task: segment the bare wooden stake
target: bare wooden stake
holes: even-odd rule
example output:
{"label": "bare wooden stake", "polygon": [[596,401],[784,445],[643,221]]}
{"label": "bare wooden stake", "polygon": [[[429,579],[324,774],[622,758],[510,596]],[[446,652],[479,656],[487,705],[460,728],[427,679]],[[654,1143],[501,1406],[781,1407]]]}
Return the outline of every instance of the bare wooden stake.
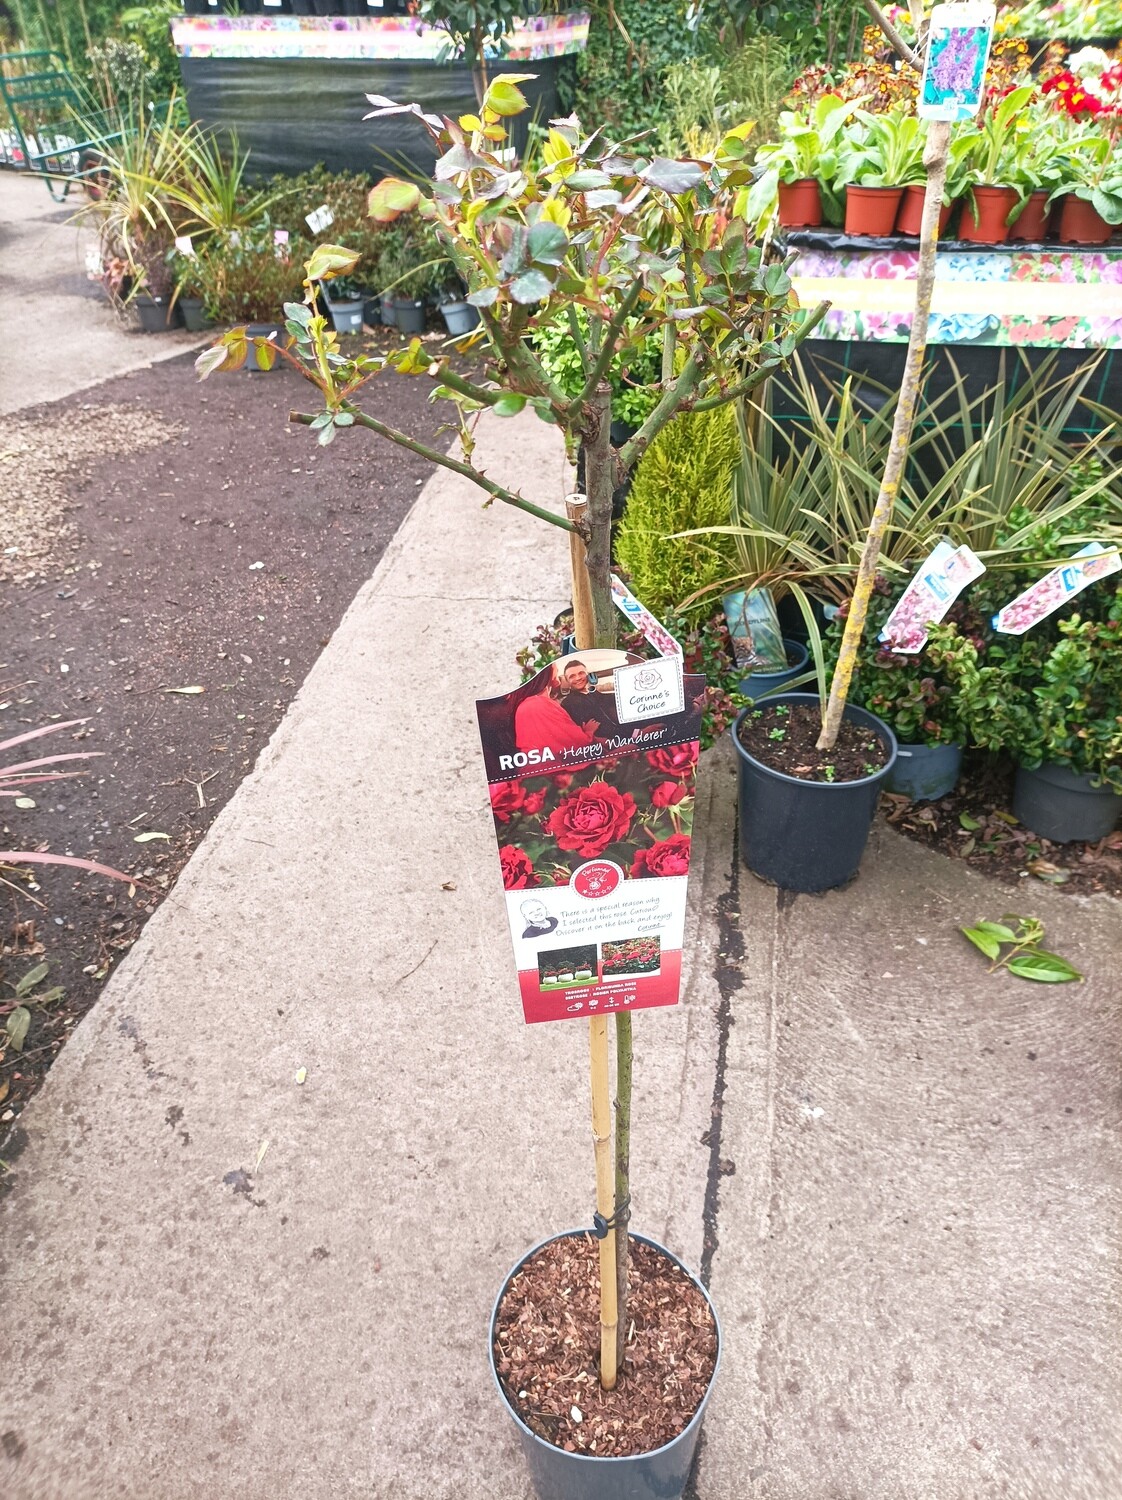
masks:
{"label": "bare wooden stake", "polygon": [[[575,643],[578,649],[588,649],[596,644],[596,625],[587,562],[587,549],[581,533],[574,531],[569,534],[570,544]],[[566,497],[566,515],[572,523],[583,530],[587,523],[588,500],[586,495],[574,493]]]}
{"label": "bare wooden stake", "polygon": [[[595,1151],[597,1212],[608,1221],[614,1212],[614,1181],[612,1152],[610,1087],[607,1018],[603,1015],[589,1018],[593,1138]],[[618,1310],[616,1280],[616,1234],[613,1228],[599,1242],[601,1355],[600,1360],[600,1381],[604,1389],[613,1390],[617,1379],[617,1350]]]}

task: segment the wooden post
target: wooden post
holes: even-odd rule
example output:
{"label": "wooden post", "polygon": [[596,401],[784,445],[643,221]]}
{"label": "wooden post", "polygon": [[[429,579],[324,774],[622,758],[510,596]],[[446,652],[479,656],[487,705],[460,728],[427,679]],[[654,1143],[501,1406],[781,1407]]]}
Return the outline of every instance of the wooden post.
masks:
{"label": "wooden post", "polygon": [[[614,1183],[611,1136],[611,1113],[607,1016],[590,1017],[590,1054],[592,1097],[592,1120],[595,1155],[597,1213],[610,1220],[614,1211]],[[618,1314],[616,1275],[616,1231],[611,1228],[599,1242],[601,1352],[600,1359],[600,1380],[603,1389],[610,1390],[616,1385]]]}
{"label": "wooden post", "polygon": [[[570,544],[575,643],[578,649],[588,649],[596,644],[596,626],[587,563],[587,548],[579,532],[569,532]],[[588,500],[585,494],[572,494],[566,497],[566,516],[575,525],[583,527],[587,524]]]}

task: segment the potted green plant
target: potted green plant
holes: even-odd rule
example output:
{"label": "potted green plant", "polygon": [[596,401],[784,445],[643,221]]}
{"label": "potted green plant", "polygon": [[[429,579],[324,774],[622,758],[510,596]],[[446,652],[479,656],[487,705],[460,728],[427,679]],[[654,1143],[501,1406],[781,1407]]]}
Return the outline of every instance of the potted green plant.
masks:
{"label": "potted green plant", "polygon": [[779,223],[785,227],[818,227],[825,216],[830,223],[840,221],[840,206],[832,187],[837,168],[837,146],[840,133],[859,105],[859,100],[846,101],[834,94],[824,94],[807,114],[786,110],[779,115],[780,141],[759,147],[755,160],[762,173],[752,192],[748,217],[758,219],[771,201],[777,200]]}
{"label": "potted green plant", "polygon": [[[891,727],[897,738],[897,759],[886,788],[916,801],[933,800],[952,791],[960,774],[966,731],[956,689],[937,668],[925,648],[913,653],[896,652],[880,636],[907,583],[906,577],[893,583],[882,575],[877,577],[849,699],[870,711]],[[971,603],[960,599],[946,617],[981,642],[981,621]],[[840,606],[825,639],[827,663],[831,669],[836,661],[849,601]]]}
{"label": "potted green plant", "polygon": [[983,112],[979,122],[962,131],[955,149],[961,150],[969,189],[963,209],[959,232],[959,239],[981,243],[1004,243],[1008,237],[1011,220],[1017,215],[1021,201],[1016,184],[1017,135],[1025,123],[1024,112],[1033,92],[1032,84],[1025,84],[1013,90]]}
{"label": "potted green plant", "polygon": [[1066,136],[1058,133],[1054,113],[1029,110],[1024,127],[1014,132],[1013,154],[1009,170],[1010,184],[1018,190],[1019,205],[1010,227],[1009,240],[1023,242],[1042,242],[1047,235],[1051,220],[1051,199],[1070,177],[1075,143]]}
{"label": "potted green plant", "polygon": [[[809,335],[821,316],[794,310],[786,267],[769,263],[735,216],[720,230],[718,220],[750,178],[742,136],[732,135],[707,159],[680,161],[647,156],[584,131],[576,117],[553,123],[533,164],[510,159],[503,121],[527,109],[517,75],[499,75],[486,89],[480,116],[464,124],[374,96],[375,113],[413,113],[428,131],[437,149],[434,187],[385,178],[372,192],[371,212],[386,223],[422,210],[477,309],[493,362],[481,378],[469,379],[415,339],[406,347],[348,361],[309,298],[288,305],[287,344],[263,356],[289,360],[323,394],[323,410],[301,417],[324,444],[357,430],[371,431],[460,474],[494,499],[567,532],[571,540],[577,646],[614,646],[618,616],[610,585],[612,492],[678,411],[712,411],[760,385]],[[590,1471],[611,1493],[681,1495],[719,1351],[719,1332],[704,1295],[697,1312],[710,1378],[695,1388],[696,1404],[651,1452],[639,1432],[621,1426],[595,1456],[581,1449],[589,1426],[568,1424],[570,1453],[550,1441],[504,1373],[499,1327],[504,1296],[492,1324],[491,1368],[536,1473],[549,1473],[550,1493],[588,1493]],[[580,1257],[585,1286],[599,1261],[600,1389],[610,1394],[627,1377],[631,1016],[617,1013],[618,1099],[613,1188],[606,1018],[590,1021],[597,1166],[598,1245],[580,1234],[561,1237]],[[585,447],[585,493],[559,515],[493,480],[472,464],[472,416],[485,407],[501,419],[525,411],[561,428],[572,451]],[[462,435],[462,459],[419,442],[363,408],[363,388],[387,367],[434,380],[436,397],[450,402]],[[636,433],[618,447],[611,442],[611,379],[654,332],[663,336],[664,362],[657,402]],[[549,376],[533,349],[536,331],[557,324],[568,328],[581,368],[581,389],[571,397]],[[250,348],[244,329],[237,329],[200,357],[199,374],[242,366]],[[352,273],[357,257],[341,247],[319,246],[306,265],[306,283]],[[653,1245],[649,1252],[674,1275],[684,1295],[702,1295],[671,1258]],[[528,1267],[525,1258],[507,1280],[504,1295]],[[578,309],[588,316],[589,336],[581,335]]]}
{"label": "potted green plant", "polygon": [[1109,241],[1116,227],[1122,223],[1122,161],[1115,142],[1108,135],[1088,134],[1076,138],[1064,175],[1052,191],[1049,204],[1059,203],[1058,236],[1063,243],[1104,244]]}
{"label": "potted green plant", "polygon": [[194,250],[189,254],[173,251],[170,261],[174,282],[174,300],[180,312],[185,328],[191,332],[202,332],[210,325],[205,306],[205,273],[200,261],[200,256],[206,253],[204,249]]}
{"label": "potted green plant", "polygon": [[861,110],[840,141],[834,190],[845,190],[845,233],[863,236],[886,236],[893,232],[906,186],[924,181],[923,156],[925,135],[920,121],[911,110],[899,106],[887,114],[874,114]]}

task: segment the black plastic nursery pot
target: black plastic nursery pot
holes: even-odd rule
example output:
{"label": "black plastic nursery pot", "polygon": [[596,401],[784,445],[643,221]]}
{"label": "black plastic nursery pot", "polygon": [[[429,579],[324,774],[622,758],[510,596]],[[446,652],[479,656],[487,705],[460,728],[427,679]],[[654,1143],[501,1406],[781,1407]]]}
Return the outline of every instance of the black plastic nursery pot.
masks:
{"label": "black plastic nursery pot", "polygon": [[1093,786],[1091,774],[1075,772],[1064,764],[1046,763],[1036,768],[1017,767],[1012,804],[1012,812],[1024,826],[1040,836],[1058,843],[1099,840],[1112,832],[1122,814],[1122,797],[1108,785]]}
{"label": "black plastic nursery pot", "polygon": [[426,306],[423,299],[395,298],[393,304],[394,321],[401,332],[418,335],[424,331],[426,320]]}
{"label": "black plastic nursery pot", "polygon": [[887,785],[890,792],[906,795],[913,801],[936,800],[952,791],[959,778],[964,748],[958,744],[938,745],[907,744],[900,742],[897,747],[897,759]]}
{"label": "black plastic nursery pot", "polygon": [[742,694],[755,700],[772,695],[803,672],[806,668],[809,654],[807,646],[795,639],[784,637],[783,642],[786,651],[787,667],[773,672],[751,671],[740,683],[739,690]]}
{"label": "black plastic nursery pot", "polygon": [[206,315],[204,302],[202,298],[194,297],[180,297],[178,304],[185,328],[191,332],[201,332],[212,326]]}
{"label": "black plastic nursery pot", "polygon": [[566,1452],[536,1434],[524,1421],[508,1399],[495,1367],[494,1344],[500,1306],[513,1278],[532,1257],[548,1243],[587,1232],[578,1230],[552,1236],[527,1252],[509,1273],[496,1299],[489,1326],[488,1355],[492,1376],[504,1407],[514,1423],[528,1465],[536,1500],[680,1500],[688,1481],[705,1412],[720,1368],[722,1337],[720,1323],[706,1287],[669,1250],[646,1236],[633,1234],[631,1238],[654,1248],[680,1269],[702,1292],[713,1316],[717,1339],[717,1354],[711,1383],[688,1426],[674,1440],[648,1453],[605,1458]]}
{"label": "black plastic nursery pot", "polygon": [[[847,704],[844,719],[872,728],[887,750],[887,763],[874,774],[857,780],[828,783],[802,780],[773,769],[746,752],[738,731],[750,709],[745,709],[733,724],[732,735],[738,759],[739,826],[741,855],[751,872],[785,890],[812,894],[845,885],[858,871],[881,792],[892,773],[897,759],[897,740],[888,725],[864,709]],[[770,695],[768,705],[795,704],[818,707],[817,694],[789,692]]]}
{"label": "black plastic nursery pot", "polygon": [[157,333],[167,331],[180,325],[179,305],[170,303],[170,299],[165,297],[155,297],[143,292],[137,295],[134,301],[143,331],[147,333]]}

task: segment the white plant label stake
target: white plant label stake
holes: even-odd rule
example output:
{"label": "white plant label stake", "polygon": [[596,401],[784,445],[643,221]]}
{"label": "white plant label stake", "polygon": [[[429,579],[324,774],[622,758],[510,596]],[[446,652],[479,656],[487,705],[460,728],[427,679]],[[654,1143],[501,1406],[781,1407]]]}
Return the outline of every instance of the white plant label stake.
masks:
{"label": "white plant label stake", "polygon": [[313,234],[319,234],[334,222],[334,214],[330,207],[325,203],[305,216],[305,221]]}
{"label": "white plant label stake", "polygon": [[1091,542],[1074,554],[1069,562],[1054,569],[1001,609],[992,619],[993,628],[999,633],[1021,635],[1050,615],[1092,583],[1122,569],[1122,557],[1117,548],[1109,549],[1097,542]]}
{"label": "white plant label stake", "polygon": [[953,547],[945,541],[940,541],[925,560],[893,610],[878,638],[894,651],[905,654],[918,653],[927,642],[929,625],[941,622],[963,590],[986,571],[985,566],[968,546]]}

